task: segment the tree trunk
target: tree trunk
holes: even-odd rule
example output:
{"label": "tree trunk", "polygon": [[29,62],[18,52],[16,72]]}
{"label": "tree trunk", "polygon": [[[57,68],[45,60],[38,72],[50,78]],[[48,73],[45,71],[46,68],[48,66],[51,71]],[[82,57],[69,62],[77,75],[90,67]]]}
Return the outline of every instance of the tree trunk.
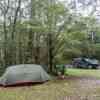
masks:
{"label": "tree trunk", "polygon": [[36,42],[35,51],[35,62],[36,64],[40,64],[40,45],[39,47],[40,41],[40,34],[38,33],[36,33],[35,38]]}
{"label": "tree trunk", "polygon": [[53,72],[53,53],[52,40],[52,36],[50,32],[48,35],[48,65],[50,72]]}
{"label": "tree trunk", "polygon": [[4,21],[3,25],[4,29],[4,48],[3,46],[4,50],[4,56],[3,61],[4,67],[6,67],[7,61],[7,33],[6,20],[6,12],[4,15]]}

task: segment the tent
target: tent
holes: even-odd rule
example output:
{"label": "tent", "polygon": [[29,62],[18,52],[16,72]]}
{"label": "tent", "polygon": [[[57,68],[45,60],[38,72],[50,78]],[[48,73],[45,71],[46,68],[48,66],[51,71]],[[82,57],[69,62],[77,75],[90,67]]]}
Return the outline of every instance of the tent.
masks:
{"label": "tent", "polygon": [[6,86],[10,85],[14,85],[18,84],[27,83],[42,82],[45,82],[51,79],[50,78],[50,77],[47,73],[42,67],[43,66],[32,64],[20,64],[22,65],[17,65],[8,67],[3,75],[1,76],[0,81],[0,85]]}

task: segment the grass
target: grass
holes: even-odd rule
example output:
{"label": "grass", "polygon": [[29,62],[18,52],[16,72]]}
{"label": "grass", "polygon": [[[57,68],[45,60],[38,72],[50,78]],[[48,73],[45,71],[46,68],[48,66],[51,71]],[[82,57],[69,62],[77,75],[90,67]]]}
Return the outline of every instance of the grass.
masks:
{"label": "grass", "polygon": [[[64,97],[71,95],[75,95],[77,87],[76,87],[78,82],[75,80],[60,80],[54,79],[46,83],[42,84],[35,85],[31,86],[17,87],[10,87],[6,88],[0,87],[0,100],[63,100]],[[89,70],[73,69],[67,69],[66,73],[69,75],[78,76],[87,76],[100,77],[100,70]],[[81,91],[85,94],[86,94],[86,91],[84,92],[85,91]],[[100,92],[100,88],[98,88],[98,92]],[[89,92],[91,92],[90,90]]]}
{"label": "grass", "polygon": [[93,77],[100,78],[100,70],[94,69],[78,69],[68,68],[65,73],[66,75],[79,76],[86,76]]}
{"label": "grass", "polygon": [[19,87],[12,87],[4,88],[0,88],[0,100],[63,100],[63,96],[64,98],[65,96],[70,94],[70,90],[69,92],[70,88],[68,82],[67,82],[63,80],[62,81],[60,80],[52,80],[52,81],[42,84],[35,85],[31,86]]}

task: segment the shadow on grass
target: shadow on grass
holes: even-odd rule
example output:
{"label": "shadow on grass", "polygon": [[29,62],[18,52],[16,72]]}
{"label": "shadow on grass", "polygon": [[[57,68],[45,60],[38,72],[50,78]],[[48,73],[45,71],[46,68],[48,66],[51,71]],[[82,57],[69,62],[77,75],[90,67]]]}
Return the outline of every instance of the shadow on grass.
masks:
{"label": "shadow on grass", "polygon": [[46,82],[28,82],[26,83],[19,83],[11,85],[7,85],[3,86],[5,85],[0,85],[0,87],[7,88],[20,87],[25,87],[29,86],[27,87],[32,86],[42,85],[42,84]]}

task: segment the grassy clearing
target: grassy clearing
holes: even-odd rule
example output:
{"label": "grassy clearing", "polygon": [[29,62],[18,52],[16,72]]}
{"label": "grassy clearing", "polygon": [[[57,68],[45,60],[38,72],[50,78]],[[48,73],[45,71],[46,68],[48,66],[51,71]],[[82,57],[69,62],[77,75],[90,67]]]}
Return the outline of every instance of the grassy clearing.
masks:
{"label": "grassy clearing", "polygon": [[[57,80],[43,84],[35,86],[20,87],[4,88],[0,88],[0,100],[64,100],[64,97],[69,96],[79,96],[83,95],[81,96],[87,95],[88,92],[88,94],[93,91],[84,91],[78,90],[78,86],[76,89],[76,82],[74,81],[75,82],[71,81],[70,82],[67,80]],[[96,94],[96,92],[100,93],[100,88],[96,88],[99,90],[95,92]],[[73,100],[75,99],[70,99]]]}
{"label": "grassy clearing", "polygon": [[33,84],[33,86],[17,87],[1,88],[0,89],[0,100],[63,100],[63,96],[64,98],[65,96],[70,94],[72,92],[70,91],[71,89],[68,83],[69,82],[67,82],[64,80],[60,81],[62,80],[54,80],[43,84],[38,85],[40,84],[34,86]]}
{"label": "grassy clearing", "polygon": [[66,75],[69,74],[67,75],[78,76],[89,76],[93,77],[100,78],[100,70],[95,69],[97,70],[91,69],[76,69],[68,68],[66,71]]}
{"label": "grassy clearing", "polygon": [[[34,85],[32,86],[16,87],[12,87],[6,88],[0,87],[0,100],[63,100],[64,97],[71,95],[71,96],[73,95],[77,96],[77,94],[80,95],[78,94],[82,95],[93,94],[93,90],[96,95],[96,93],[99,94],[100,92],[100,87],[96,87],[95,89],[90,90],[86,87],[88,87],[87,82],[83,82],[83,80],[80,84],[80,81],[75,79],[76,80],[71,79],[61,80],[53,79],[53,80],[43,84]],[[70,75],[79,76],[87,76],[100,77],[100,70],[88,70],[72,69],[67,69],[67,72],[66,73]],[[88,81],[89,85],[91,82]],[[83,84],[83,85],[81,84],[82,82]],[[90,86],[93,87],[95,86]],[[72,100],[74,100],[73,98]]]}

